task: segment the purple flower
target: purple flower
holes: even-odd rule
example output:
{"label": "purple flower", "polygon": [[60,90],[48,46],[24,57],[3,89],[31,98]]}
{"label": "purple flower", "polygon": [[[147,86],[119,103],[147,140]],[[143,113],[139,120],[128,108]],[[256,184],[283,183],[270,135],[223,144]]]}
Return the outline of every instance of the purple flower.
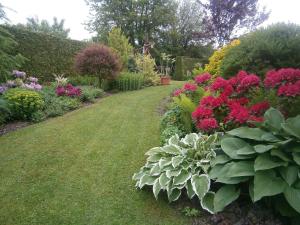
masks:
{"label": "purple flower", "polygon": [[42,86],[33,82],[29,83],[31,84],[25,84],[24,87],[28,89],[34,90],[38,90],[38,91],[42,89]]}
{"label": "purple flower", "polygon": [[26,77],[26,73],[21,71],[15,70],[13,70],[12,74],[17,78],[21,78],[22,79]]}
{"label": "purple flower", "polygon": [[6,85],[6,86],[10,88],[11,87],[15,87],[16,85],[15,81],[11,80],[7,80]]}
{"label": "purple flower", "polygon": [[36,83],[38,82],[38,78],[34,77],[30,77],[27,79],[31,82]]}
{"label": "purple flower", "polygon": [[1,86],[0,87],[0,94],[3,94],[7,89],[7,87],[3,85]]}

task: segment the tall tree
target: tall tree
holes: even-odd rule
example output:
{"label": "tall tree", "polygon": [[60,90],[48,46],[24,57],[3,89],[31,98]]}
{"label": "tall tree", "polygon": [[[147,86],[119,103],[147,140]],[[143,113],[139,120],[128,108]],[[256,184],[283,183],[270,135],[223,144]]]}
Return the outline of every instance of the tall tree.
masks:
{"label": "tall tree", "polygon": [[219,45],[226,43],[237,34],[241,30],[247,31],[248,30],[252,30],[267,19],[269,16],[270,12],[267,12],[264,6],[261,10],[257,0],[210,0],[206,1],[202,0],[198,0],[198,3],[204,8],[205,16],[203,22],[205,28],[203,33],[198,33],[198,37],[211,39]]}
{"label": "tall tree", "polygon": [[51,24],[46,20],[39,20],[38,17],[30,17],[32,18],[27,18],[27,22],[26,25],[23,25],[19,24],[18,26],[24,27],[29,30],[36,32],[41,32],[53,35],[59,37],[64,38],[68,38],[68,35],[70,31],[70,29],[66,29],[64,26],[65,24],[65,20],[63,19],[59,21],[55,16],[53,19],[53,23]]}
{"label": "tall tree", "polygon": [[88,29],[92,31],[96,31],[101,38],[106,37],[111,28],[115,26],[119,27],[125,34],[128,37],[131,44],[141,46],[145,39],[151,39],[159,32],[164,29],[167,29],[176,14],[177,2],[172,0],[125,0],[86,0],[90,8],[91,18],[87,25]]}

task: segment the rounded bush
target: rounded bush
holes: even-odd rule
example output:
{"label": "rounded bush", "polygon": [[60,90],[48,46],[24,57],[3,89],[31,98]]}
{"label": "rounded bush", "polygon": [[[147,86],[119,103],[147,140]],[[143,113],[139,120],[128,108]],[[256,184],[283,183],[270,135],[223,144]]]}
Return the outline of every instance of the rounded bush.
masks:
{"label": "rounded bush", "polygon": [[44,101],[40,94],[35,91],[23,89],[16,88],[12,88],[5,92],[4,97],[7,101],[8,101],[12,116],[15,119],[22,119],[29,120],[32,118],[33,114],[42,109],[44,105]]}
{"label": "rounded bush", "polygon": [[83,75],[90,75],[97,76],[100,82],[104,79],[112,79],[116,78],[121,68],[120,58],[114,53],[112,49],[104,45],[98,45],[94,44],[84,49],[77,54],[75,58],[75,67],[78,72]]}
{"label": "rounded bush", "polygon": [[241,44],[229,50],[226,55],[221,64],[221,75],[227,78],[235,75],[241,70],[256,74],[263,77],[266,72],[271,69],[276,69],[292,67],[295,68],[300,68],[300,25],[279,23],[280,24],[275,24],[248,34],[241,38],[240,37]]}
{"label": "rounded bush", "polygon": [[214,52],[213,54],[209,59],[209,64],[206,64],[205,67],[204,71],[209,73],[213,75],[220,75],[221,71],[220,68],[223,60],[229,50],[236,46],[240,44],[240,42],[239,40],[235,40],[233,41],[227,45],[226,45],[220,49]]}

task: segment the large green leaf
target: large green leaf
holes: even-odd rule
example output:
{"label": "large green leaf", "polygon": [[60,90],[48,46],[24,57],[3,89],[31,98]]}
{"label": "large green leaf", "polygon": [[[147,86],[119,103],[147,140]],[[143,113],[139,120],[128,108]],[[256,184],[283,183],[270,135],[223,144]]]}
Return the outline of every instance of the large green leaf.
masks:
{"label": "large green leaf", "polygon": [[201,207],[209,212],[209,213],[214,214],[214,200],[215,194],[216,193],[208,191],[210,192],[207,192],[205,196],[201,199]]}
{"label": "large green leaf", "polygon": [[236,190],[236,189],[235,185],[225,185],[219,189],[216,193],[214,197],[214,211],[216,212],[220,212],[228,205],[234,201],[238,198],[240,194],[240,190]]}
{"label": "large green leaf", "polygon": [[275,156],[286,162],[290,162],[292,161],[289,155],[286,153],[281,149],[274,149],[270,151],[271,155],[271,156]]}
{"label": "large green leaf", "polygon": [[172,158],[172,164],[174,168],[175,168],[181,164],[184,159],[184,157],[182,156],[176,156]]}
{"label": "large green leaf", "polygon": [[255,202],[266,196],[271,196],[279,194],[283,192],[287,185],[286,184],[282,178],[276,176],[276,173],[272,170],[267,170],[265,171],[257,171],[254,177],[254,200]]}
{"label": "large green leaf", "polygon": [[254,166],[255,171],[264,170],[266,170],[282,166],[287,166],[288,164],[287,162],[281,161],[267,153],[265,153],[258,156],[255,161]]}
{"label": "large green leaf", "polygon": [[274,146],[272,145],[266,145],[258,144],[260,145],[256,145],[255,144],[254,149],[257,153],[263,153],[268,151],[274,148]]}
{"label": "large green leaf", "polygon": [[221,173],[221,176],[225,176],[227,172],[227,169],[225,172],[224,170],[228,168],[223,165],[216,165],[212,167],[208,174],[210,175],[208,176],[212,179],[214,179],[220,176]]}
{"label": "large green leaf", "polygon": [[285,167],[279,168],[279,171],[284,180],[288,183],[289,187],[290,185],[291,187],[298,178],[298,176],[299,168],[296,166],[287,166],[289,167]]}
{"label": "large green leaf", "polygon": [[290,205],[291,206],[299,213],[300,213],[300,189],[296,189],[289,187],[284,191],[284,195],[287,201]]}
{"label": "large green leaf", "polygon": [[286,122],[282,124],[282,128],[283,128],[285,132],[300,139],[300,115],[296,116],[297,117],[287,119]]}
{"label": "large green leaf", "polygon": [[262,136],[267,133],[259,128],[258,128],[241,127],[234,129],[228,132],[227,133],[233,136],[240,137],[238,138],[250,139],[260,141],[262,140]]}
{"label": "large green leaf", "polygon": [[174,185],[179,185],[187,182],[187,180],[191,178],[191,174],[187,171],[185,170],[181,170],[180,174],[178,176],[174,177],[173,182]]}
{"label": "large green leaf", "polygon": [[228,167],[227,174],[226,172],[226,177],[237,177],[250,176],[254,176],[255,173],[254,168],[254,162],[252,161],[241,161],[237,162],[233,162],[226,164]]}
{"label": "large green leaf", "polygon": [[161,187],[165,189],[170,181],[171,179],[167,177],[166,173],[162,173],[159,178],[159,182]]}
{"label": "large green leaf", "polygon": [[299,165],[300,165],[300,153],[296,152],[293,152],[292,155],[295,162]]}
{"label": "large green leaf", "polygon": [[158,198],[158,195],[159,193],[162,188],[159,182],[159,179],[156,179],[153,185],[153,193],[156,199]]}
{"label": "large green leaf", "polygon": [[282,114],[277,110],[273,108],[271,108],[265,112],[264,117],[264,122],[265,126],[271,130],[276,132],[280,132],[281,128],[281,123],[285,122],[284,121],[284,118]]}
{"label": "large green leaf", "polygon": [[215,159],[211,160],[211,166],[214,166],[220,164],[224,164],[232,160],[230,157],[225,154],[220,154],[222,155],[217,155]]}
{"label": "large green leaf", "polygon": [[231,177],[233,178],[225,177],[218,177],[218,180],[217,178],[216,182],[226,184],[237,184],[248,181],[249,179],[249,177]]}
{"label": "large green leaf", "polygon": [[247,146],[238,150],[237,149],[237,154],[240,155],[251,155],[256,153],[253,147],[249,145],[247,145]]}
{"label": "large green leaf", "polygon": [[191,180],[192,186],[194,191],[200,200],[209,190],[210,188],[210,180],[208,176],[204,174],[200,175],[193,175]]}
{"label": "large green leaf", "polygon": [[233,159],[243,159],[250,158],[253,156],[243,155],[238,155],[237,152],[238,150],[245,149],[242,151],[251,151],[252,146],[251,146],[246,142],[241,139],[237,138],[229,137],[231,138],[225,138],[221,141],[221,145],[222,149],[227,155]]}
{"label": "large green leaf", "polygon": [[157,177],[151,176],[147,174],[146,174],[142,176],[140,180],[139,187],[141,188],[146,185],[153,185]]}

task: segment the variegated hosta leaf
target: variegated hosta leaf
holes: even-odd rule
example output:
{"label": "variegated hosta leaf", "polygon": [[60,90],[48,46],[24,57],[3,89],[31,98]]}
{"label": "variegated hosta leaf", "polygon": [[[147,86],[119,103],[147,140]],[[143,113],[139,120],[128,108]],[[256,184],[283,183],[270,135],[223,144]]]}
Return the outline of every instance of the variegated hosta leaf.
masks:
{"label": "variegated hosta leaf", "polygon": [[180,147],[175,145],[167,145],[163,147],[163,151],[166,153],[173,155],[179,155],[181,154]]}
{"label": "variegated hosta leaf", "polygon": [[169,194],[169,191],[168,194],[168,198],[170,202],[172,202],[178,200],[181,194],[181,190],[177,189],[172,189]]}
{"label": "variegated hosta leaf", "polygon": [[160,147],[155,147],[151,149],[144,154],[150,156],[152,155],[163,152],[163,149]]}
{"label": "variegated hosta leaf", "polygon": [[171,180],[171,179],[167,177],[166,173],[162,173],[159,178],[159,182],[161,187],[165,189],[167,188],[167,186]]}
{"label": "variegated hosta leaf", "polygon": [[153,193],[156,199],[158,198],[158,195],[160,191],[162,188],[159,182],[159,179],[157,178],[154,183],[153,186]]}
{"label": "variegated hosta leaf", "polygon": [[162,169],[166,166],[170,165],[172,162],[172,158],[170,157],[168,158],[161,158],[158,163],[160,168],[161,169]]}
{"label": "variegated hosta leaf", "polygon": [[172,165],[175,169],[177,167],[183,162],[184,158],[183,156],[176,156],[172,158]]}
{"label": "variegated hosta leaf", "polygon": [[158,162],[162,157],[162,155],[158,154],[152,154],[154,155],[150,155],[147,159],[148,162]]}
{"label": "variegated hosta leaf", "polygon": [[171,137],[168,141],[168,144],[171,145],[178,145],[178,144],[180,140],[179,136],[177,135],[179,134],[175,134],[175,135]]}
{"label": "variegated hosta leaf", "polygon": [[194,192],[196,193],[199,199],[203,198],[204,195],[209,191],[210,187],[210,180],[208,176],[209,175],[201,174],[203,175],[199,175],[195,174],[197,175],[193,175],[191,181]]}
{"label": "variegated hosta leaf", "polygon": [[154,177],[147,174],[146,174],[142,176],[140,180],[139,187],[140,188],[141,188],[146,185],[153,185],[157,177]]}
{"label": "variegated hosta leaf", "polygon": [[177,175],[179,176],[174,177],[173,182],[174,185],[178,185],[186,183],[188,179],[189,180],[191,178],[191,174],[187,171],[185,170],[181,170],[181,172]]}
{"label": "variegated hosta leaf", "polygon": [[158,163],[156,164],[151,168],[150,173],[151,176],[155,176],[160,175],[161,171],[159,164]]}
{"label": "variegated hosta leaf", "polygon": [[208,191],[205,195],[201,200],[201,207],[207,211],[212,214],[214,214],[214,200],[215,194],[216,193]]}
{"label": "variegated hosta leaf", "polygon": [[194,133],[189,133],[191,134],[187,134],[181,141],[185,144],[194,148],[196,148],[196,143],[199,138],[198,134]]}
{"label": "variegated hosta leaf", "polygon": [[176,177],[181,173],[182,169],[180,168],[179,168],[175,170],[170,170],[166,171],[166,176],[169,178]]}
{"label": "variegated hosta leaf", "polygon": [[191,200],[195,195],[195,193],[192,186],[191,181],[192,180],[188,180],[186,185],[187,193],[188,196]]}

